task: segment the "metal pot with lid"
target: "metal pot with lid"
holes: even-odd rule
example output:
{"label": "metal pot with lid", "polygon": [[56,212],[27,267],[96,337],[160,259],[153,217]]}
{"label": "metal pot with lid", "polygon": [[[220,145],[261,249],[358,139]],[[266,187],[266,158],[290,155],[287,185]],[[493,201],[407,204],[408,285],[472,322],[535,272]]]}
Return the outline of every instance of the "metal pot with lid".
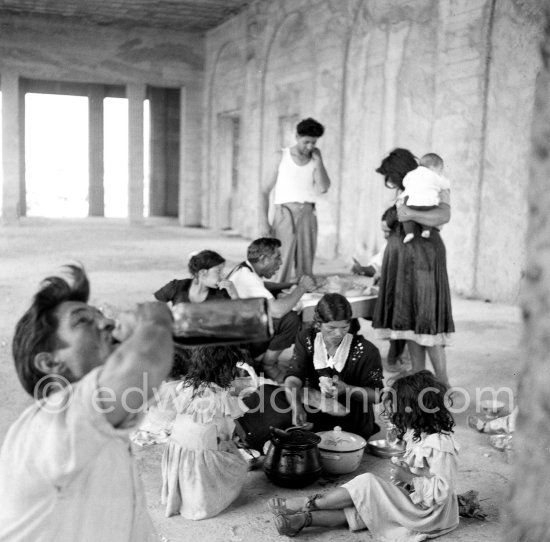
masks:
{"label": "metal pot with lid", "polygon": [[344,431],[340,426],[336,426],[333,430],[316,433],[322,439],[318,445],[320,452],[322,465],[325,471],[332,474],[345,474],[353,472],[358,468],[361,462],[367,442],[364,438],[356,434]]}
{"label": "metal pot with lid", "polygon": [[321,439],[316,433],[297,427],[292,427],[286,430],[282,430],[271,427],[271,442],[264,461],[264,471],[271,481],[280,486],[292,488],[302,488],[312,483],[321,476],[322,469],[319,452],[317,445]]}

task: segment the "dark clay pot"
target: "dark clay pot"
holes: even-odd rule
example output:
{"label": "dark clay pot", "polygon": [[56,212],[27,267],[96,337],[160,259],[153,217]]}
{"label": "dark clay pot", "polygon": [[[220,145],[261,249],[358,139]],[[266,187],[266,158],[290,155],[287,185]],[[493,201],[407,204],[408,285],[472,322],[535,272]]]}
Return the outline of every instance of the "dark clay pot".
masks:
{"label": "dark clay pot", "polygon": [[298,428],[291,428],[285,431],[271,428],[271,443],[264,461],[264,471],[270,480],[277,485],[284,487],[295,488],[305,487],[318,479],[322,471],[320,455],[317,445],[321,439],[315,433]]}

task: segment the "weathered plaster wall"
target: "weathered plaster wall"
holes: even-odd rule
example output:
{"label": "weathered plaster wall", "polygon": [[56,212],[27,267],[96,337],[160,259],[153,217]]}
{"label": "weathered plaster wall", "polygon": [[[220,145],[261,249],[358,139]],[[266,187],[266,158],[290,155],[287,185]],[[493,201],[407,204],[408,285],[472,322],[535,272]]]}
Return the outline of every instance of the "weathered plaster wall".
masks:
{"label": "weathered plaster wall", "polygon": [[477,287],[481,292],[490,291],[492,296],[503,299],[515,299],[519,292],[521,274],[525,266],[526,244],[522,242],[526,234],[528,213],[527,194],[529,179],[529,160],[530,136],[535,97],[535,85],[541,38],[539,31],[542,15],[536,8],[537,2],[527,3],[523,5],[497,1],[495,7],[494,25],[491,37],[491,61],[488,76],[488,86],[486,116],[486,140],[480,184],[481,201],[480,205],[479,254]]}
{"label": "weathered plaster wall", "polygon": [[[374,170],[385,153],[395,146],[406,146],[419,155],[429,151],[439,152],[446,161],[452,184],[452,221],[443,228],[452,288],[462,294],[515,302],[523,263],[526,212],[526,165],[535,80],[538,63],[536,47],[542,33],[541,0],[528,3],[517,0],[282,0],[275,2],[258,0],[245,13],[207,35],[208,116],[212,120],[220,111],[215,104],[228,94],[239,95],[242,124],[240,174],[243,213],[239,222],[242,234],[253,237],[258,233],[258,200],[261,186],[267,182],[273,154],[278,147],[288,119],[312,116],[326,124],[326,135],[318,142],[334,185],[319,203],[320,232],[319,254],[350,259],[353,254],[364,260],[381,246],[379,218],[392,196]],[[237,48],[243,77],[218,84],[212,74],[215,57],[231,42]]]}

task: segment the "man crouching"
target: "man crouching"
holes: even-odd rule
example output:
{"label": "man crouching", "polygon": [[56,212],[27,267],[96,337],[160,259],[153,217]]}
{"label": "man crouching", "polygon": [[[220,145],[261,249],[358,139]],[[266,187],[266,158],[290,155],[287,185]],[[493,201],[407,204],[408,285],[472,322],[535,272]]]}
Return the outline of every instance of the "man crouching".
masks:
{"label": "man crouching", "polygon": [[96,308],[88,305],[89,282],[84,270],[76,266],[68,266],[71,282],[59,277],[49,277],[43,282],[30,307],[17,324],[13,341],[13,355],[18,376],[25,390],[38,401],[25,410],[8,431],[0,453],[0,541],[148,541],[157,539],[146,508],[144,492],[133,462],[128,436],[139,420],[139,410],[169,373],[173,357],[171,313],[162,302],[141,304],[120,330]]}

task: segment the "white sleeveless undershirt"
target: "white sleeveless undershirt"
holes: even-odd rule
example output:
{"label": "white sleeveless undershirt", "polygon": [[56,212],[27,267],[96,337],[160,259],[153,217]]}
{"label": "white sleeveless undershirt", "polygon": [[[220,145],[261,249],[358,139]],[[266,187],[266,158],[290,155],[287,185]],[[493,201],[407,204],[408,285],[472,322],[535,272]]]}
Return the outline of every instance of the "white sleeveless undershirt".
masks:
{"label": "white sleeveless undershirt", "polygon": [[301,166],[295,163],[290,153],[290,148],[282,148],[282,157],[279,166],[277,180],[275,187],[274,204],[282,204],[292,202],[315,202],[316,198],[314,187],[313,173],[315,169],[315,163],[312,159],[306,164]]}

